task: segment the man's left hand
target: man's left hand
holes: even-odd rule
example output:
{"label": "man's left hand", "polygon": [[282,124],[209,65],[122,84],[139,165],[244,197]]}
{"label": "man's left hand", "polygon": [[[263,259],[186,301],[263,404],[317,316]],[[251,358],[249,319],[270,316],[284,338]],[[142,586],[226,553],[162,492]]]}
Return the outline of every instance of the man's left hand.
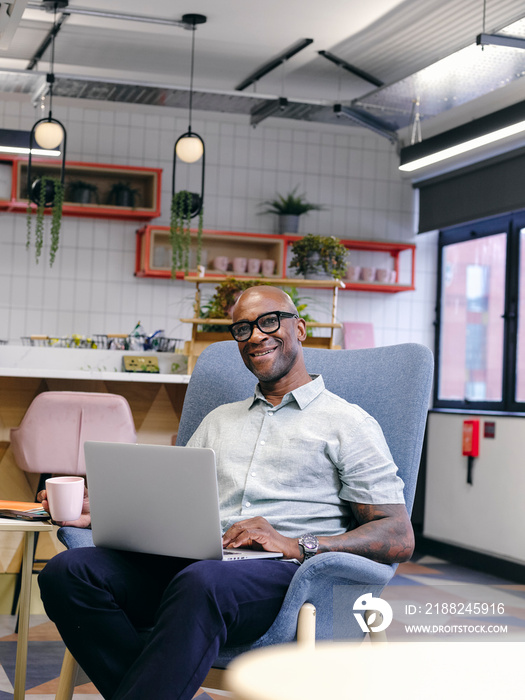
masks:
{"label": "man's left hand", "polygon": [[228,548],[235,548],[242,547],[256,549],[261,549],[272,552],[282,552],[285,558],[295,558],[301,560],[303,555],[298,543],[297,539],[285,537],[276,531],[265,518],[259,516],[240,521],[229,528],[223,537],[223,547]]}

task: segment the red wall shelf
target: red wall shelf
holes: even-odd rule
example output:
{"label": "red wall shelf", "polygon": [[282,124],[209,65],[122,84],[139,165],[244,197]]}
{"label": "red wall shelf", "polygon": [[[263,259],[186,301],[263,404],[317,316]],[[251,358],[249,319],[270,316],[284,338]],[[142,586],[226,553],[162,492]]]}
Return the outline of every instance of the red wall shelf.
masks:
{"label": "red wall shelf", "polygon": [[[221,255],[231,258],[236,257],[270,258],[275,261],[275,278],[286,278],[288,248],[293,242],[303,237],[295,235],[262,234],[247,232],[204,230],[202,248],[206,255],[206,275],[218,276],[222,274],[214,269],[212,264],[214,257]],[[392,293],[415,290],[415,244],[405,243],[341,239],[343,244],[351,251],[362,251],[390,254],[396,281],[387,283],[343,280],[346,290]],[[168,226],[147,225],[137,231],[136,259],[135,274],[138,277],[171,278],[171,250]],[[400,284],[400,255],[406,251],[410,257],[410,273],[406,283]],[[223,276],[250,277],[230,271]],[[196,249],[196,232],[192,231],[193,244],[191,248]],[[290,277],[291,285],[300,278]],[[177,273],[177,278],[184,278],[184,273]],[[196,269],[189,273],[196,274]]]}
{"label": "red wall shelf", "polygon": [[[69,216],[127,220],[146,221],[160,216],[162,169],[109,164],[104,164],[68,161],[65,166],[65,181],[66,193],[63,209],[63,216]],[[27,212],[27,157],[0,157],[0,163],[11,164],[11,194],[9,199],[0,199],[0,210],[12,212]],[[97,187],[100,202],[77,203],[70,200],[69,184],[79,179]],[[122,182],[126,183],[137,192],[137,201],[134,207],[119,206],[106,203],[113,186]],[[61,164],[54,160],[34,158],[32,164],[34,174],[58,176]]]}

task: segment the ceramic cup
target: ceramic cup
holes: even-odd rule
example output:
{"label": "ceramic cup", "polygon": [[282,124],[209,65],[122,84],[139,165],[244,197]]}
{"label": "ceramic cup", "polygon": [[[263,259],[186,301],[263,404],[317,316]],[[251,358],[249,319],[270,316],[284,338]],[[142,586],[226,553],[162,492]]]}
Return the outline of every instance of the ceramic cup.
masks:
{"label": "ceramic cup", "polygon": [[371,282],[374,280],[375,276],[375,268],[371,267],[362,267],[361,270],[361,280],[365,281],[366,282]]}
{"label": "ceramic cup", "polygon": [[359,280],[361,269],[359,266],[348,266],[346,272],[345,279],[351,282],[355,282]]}
{"label": "ceramic cup", "polygon": [[224,256],[218,256],[214,258],[213,265],[215,269],[222,272],[226,272],[228,268],[229,262],[229,261],[228,257]]}
{"label": "ceramic cup", "polygon": [[255,275],[259,274],[261,267],[261,260],[257,258],[251,258],[249,259],[248,260],[248,273],[251,275]]}
{"label": "ceramic cup", "polygon": [[236,273],[244,273],[246,272],[247,264],[247,258],[241,257],[235,257],[233,260],[233,271]]}
{"label": "ceramic cup", "polygon": [[390,283],[396,283],[396,272],[395,270],[391,270],[390,273],[390,277],[389,279]]}
{"label": "ceramic cup", "polygon": [[266,259],[262,261],[262,272],[264,277],[269,277],[274,274],[275,266],[275,261],[272,259]]}
{"label": "ceramic cup", "polygon": [[390,277],[390,271],[386,269],[380,268],[376,270],[376,280],[381,283],[385,283],[389,281]]}
{"label": "ceramic cup", "polygon": [[70,476],[48,478],[45,482],[50,511],[52,519],[59,522],[68,521],[76,521],[80,516],[82,511],[84,492],[84,480],[82,477]]}

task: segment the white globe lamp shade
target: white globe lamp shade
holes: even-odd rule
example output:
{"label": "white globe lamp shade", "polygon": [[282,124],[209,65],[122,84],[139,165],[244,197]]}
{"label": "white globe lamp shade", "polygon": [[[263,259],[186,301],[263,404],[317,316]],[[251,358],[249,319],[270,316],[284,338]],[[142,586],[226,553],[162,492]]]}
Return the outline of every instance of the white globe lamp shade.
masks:
{"label": "white globe lamp shade", "polygon": [[62,142],[64,135],[64,130],[60,125],[54,122],[44,121],[37,126],[34,133],[35,140],[40,147],[44,149],[55,149]]}
{"label": "white globe lamp shade", "polygon": [[195,136],[186,136],[178,141],[176,145],[176,154],[181,160],[187,163],[193,163],[197,161],[202,157],[204,150],[203,144],[200,138]]}

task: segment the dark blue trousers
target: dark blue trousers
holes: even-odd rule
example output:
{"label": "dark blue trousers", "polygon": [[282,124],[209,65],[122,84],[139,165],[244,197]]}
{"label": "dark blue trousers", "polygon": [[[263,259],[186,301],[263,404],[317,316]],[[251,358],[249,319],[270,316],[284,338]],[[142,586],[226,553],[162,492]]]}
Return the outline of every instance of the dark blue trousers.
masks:
{"label": "dark blue trousers", "polygon": [[[236,645],[253,641],[266,632],[275,619],[297,565],[293,563],[264,560],[226,562],[218,561],[194,561],[89,547],[69,550],[52,558],[38,577],[46,613],[55,623],[65,643],[104,698],[115,700],[190,700],[198,689],[217,656],[220,646],[226,643]],[[148,636],[140,633],[144,628],[153,628]]]}

